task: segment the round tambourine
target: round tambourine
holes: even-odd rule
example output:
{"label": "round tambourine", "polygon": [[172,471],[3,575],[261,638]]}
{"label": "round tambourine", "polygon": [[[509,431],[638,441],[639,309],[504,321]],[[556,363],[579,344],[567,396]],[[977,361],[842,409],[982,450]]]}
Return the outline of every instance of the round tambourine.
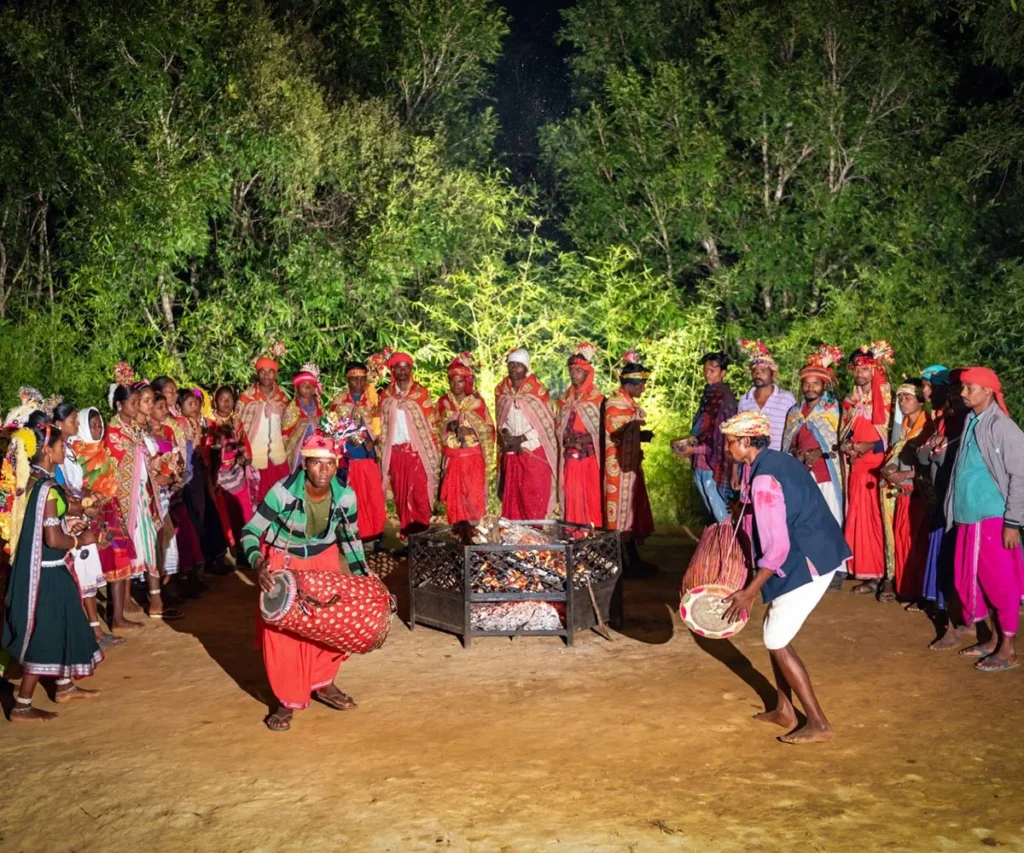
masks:
{"label": "round tambourine", "polygon": [[727,638],[735,635],[744,627],[748,620],[747,615],[735,622],[728,622],[723,619],[723,614],[727,607],[722,601],[736,591],[726,586],[717,584],[708,584],[696,587],[684,593],[679,608],[680,616],[689,629],[700,636],[715,639]]}

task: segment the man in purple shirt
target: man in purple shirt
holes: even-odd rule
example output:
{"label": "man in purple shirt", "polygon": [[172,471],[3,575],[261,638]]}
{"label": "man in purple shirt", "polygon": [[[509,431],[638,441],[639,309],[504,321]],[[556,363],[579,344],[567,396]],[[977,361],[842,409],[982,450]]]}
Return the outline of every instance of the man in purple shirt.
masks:
{"label": "man in purple shirt", "polygon": [[769,449],[781,451],[784,431],[788,412],[797,402],[792,394],[776,385],[777,366],[768,348],[760,341],[740,340],[740,346],[750,357],[750,370],[753,386],[739,401],[738,412],[759,412],[767,416],[771,426]]}

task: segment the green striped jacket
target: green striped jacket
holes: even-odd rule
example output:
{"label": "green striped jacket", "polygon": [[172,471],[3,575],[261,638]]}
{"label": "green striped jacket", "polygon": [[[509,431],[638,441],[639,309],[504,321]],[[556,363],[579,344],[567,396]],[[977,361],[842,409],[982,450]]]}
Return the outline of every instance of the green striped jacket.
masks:
{"label": "green striped jacket", "polygon": [[358,574],[366,574],[364,549],[358,533],[356,496],[351,487],[341,484],[335,477],[331,481],[331,504],[330,521],[323,535],[316,538],[308,537],[306,531],[306,474],[301,468],[290,476],[274,484],[249,523],[243,528],[242,545],[250,566],[261,552],[261,540],[275,548],[279,548],[299,557],[312,557],[337,543],[352,572]]}

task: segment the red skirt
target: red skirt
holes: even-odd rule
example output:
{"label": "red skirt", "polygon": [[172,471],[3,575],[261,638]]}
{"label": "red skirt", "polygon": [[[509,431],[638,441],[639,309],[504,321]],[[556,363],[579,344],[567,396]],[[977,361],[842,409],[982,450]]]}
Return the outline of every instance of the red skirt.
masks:
{"label": "red skirt", "polygon": [[622,531],[626,540],[631,539],[641,543],[654,532],[654,521],[642,466],[636,474],[634,489],[632,522],[630,528]]}
{"label": "red skirt", "polygon": [[897,497],[894,518],[894,559],[895,593],[901,600],[914,601],[922,596],[926,561],[929,548],[929,532],[927,528],[924,502],[917,494]]}
{"label": "red skirt", "polygon": [[260,505],[275,483],[289,476],[291,472],[291,467],[287,461],[279,464],[268,463],[268,467],[264,469],[258,469],[259,479],[254,509]]}
{"label": "red skirt", "polygon": [[[302,710],[309,706],[313,691],[332,685],[342,662],[347,658],[345,654],[286,632],[278,630],[265,622],[257,608],[257,624],[256,647],[262,650],[264,664],[271,690],[284,708]],[[292,555],[288,561],[289,570],[341,571],[338,550],[336,545],[313,557],[302,558]],[[285,568],[286,556],[282,550],[264,547],[264,555],[268,561],[268,570],[273,571]]]}
{"label": "red skirt", "polygon": [[433,498],[428,494],[429,490],[426,472],[420,456],[407,444],[394,446],[391,454],[389,476],[399,518],[400,536],[405,537],[411,534],[425,530],[429,527],[433,502]]}
{"label": "red skirt", "polygon": [[855,460],[849,473],[845,537],[853,555],[849,564],[851,574],[860,579],[881,579],[885,573],[885,548],[879,490],[878,472],[883,460],[883,454],[868,454]]}
{"label": "red skirt", "polygon": [[376,539],[383,532],[386,519],[385,503],[379,466],[374,459],[350,459],[348,463],[348,483],[355,493],[357,501],[357,522],[360,538],[364,540]]}
{"label": "red skirt", "polygon": [[441,490],[441,499],[446,506],[448,524],[455,524],[464,521],[478,522],[487,512],[486,490],[485,464],[482,450],[478,447],[470,448],[445,448],[444,453],[446,467]]}
{"label": "red skirt", "polygon": [[565,500],[563,511],[564,518],[567,522],[582,524],[592,524],[596,527],[601,527],[603,523],[602,483],[599,463],[596,455],[580,458],[567,457],[563,469],[563,485]]}
{"label": "red skirt", "polygon": [[538,520],[546,518],[551,495],[552,483],[551,472],[544,449],[539,447],[537,450],[503,454],[503,487],[502,514],[505,518],[515,520]]}

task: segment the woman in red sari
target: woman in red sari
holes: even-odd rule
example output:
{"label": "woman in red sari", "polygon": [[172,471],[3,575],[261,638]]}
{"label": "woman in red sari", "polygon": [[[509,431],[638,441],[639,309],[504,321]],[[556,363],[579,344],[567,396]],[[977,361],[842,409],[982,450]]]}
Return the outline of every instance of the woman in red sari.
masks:
{"label": "woman in red sari", "polygon": [[445,503],[448,522],[454,524],[465,522],[476,523],[487,513],[487,460],[492,457],[495,435],[495,428],[483,398],[473,390],[474,377],[472,356],[464,351],[450,363],[448,370],[450,391],[439,399],[437,409],[441,444],[443,449],[442,476],[440,498]]}
{"label": "woman in red sari", "polygon": [[887,563],[892,565],[895,588],[894,593],[882,592],[879,600],[890,601],[894,598],[914,604],[922,597],[925,568],[929,545],[927,514],[930,494],[927,467],[919,462],[919,452],[934,432],[934,426],[925,408],[921,379],[907,379],[897,390],[897,402],[903,415],[899,436],[888,453],[881,472],[886,485],[888,505],[892,507],[892,535],[887,537]]}
{"label": "woman in red sari", "polygon": [[854,388],[844,401],[840,434],[841,452],[846,455],[848,472],[846,483],[847,488],[845,537],[854,556],[850,564],[852,574],[862,582],[851,591],[856,594],[878,594],[880,584],[885,578],[885,549],[881,500],[879,492],[879,472],[884,460],[891,409],[891,390],[886,378],[885,367],[893,361],[892,347],[886,342],[880,341],[861,348],[851,355],[848,364],[854,379]]}
{"label": "woman in red sari", "polygon": [[236,561],[241,553],[242,528],[252,517],[259,485],[259,476],[251,466],[251,451],[248,439],[236,410],[236,395],[232,386],[222,385],[214,391],[214,411],[207,427],[211,442],[211,467],[215,484],[213,492],[215,506],[226,538],[230,547],[236,549]]}

